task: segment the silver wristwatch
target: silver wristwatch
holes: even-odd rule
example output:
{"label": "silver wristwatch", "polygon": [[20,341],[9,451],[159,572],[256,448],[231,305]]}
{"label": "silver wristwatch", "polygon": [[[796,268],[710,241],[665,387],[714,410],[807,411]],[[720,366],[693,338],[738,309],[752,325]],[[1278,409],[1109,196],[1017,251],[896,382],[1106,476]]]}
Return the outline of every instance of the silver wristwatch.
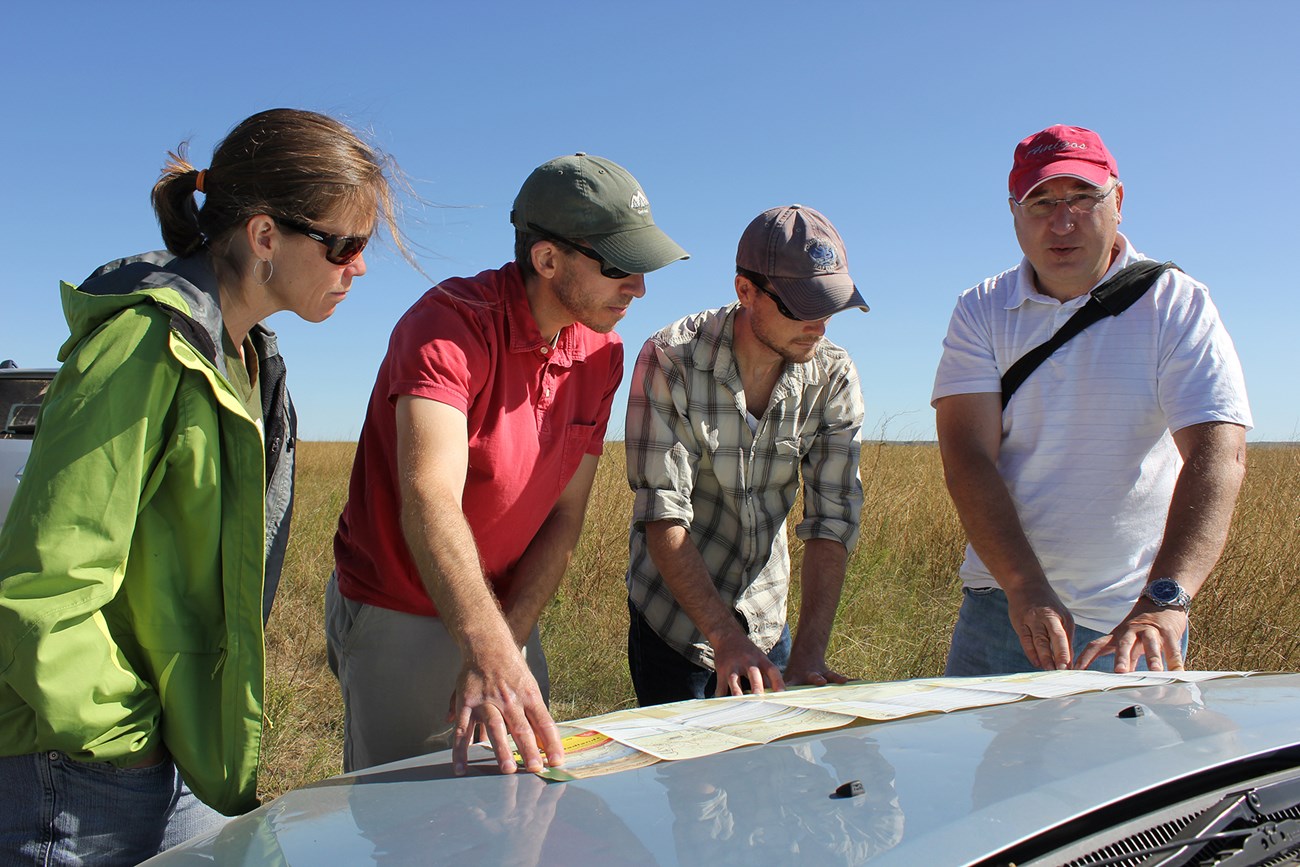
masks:
{"label": "silver wristwatch", "polygon": [[1166,577],[1157,579],[1147,584],[1142,591],[1141,595],[1149,599],[1161,608],[1181,608],[1185,610],[1191,602],[1191,596],[1175,579]]}

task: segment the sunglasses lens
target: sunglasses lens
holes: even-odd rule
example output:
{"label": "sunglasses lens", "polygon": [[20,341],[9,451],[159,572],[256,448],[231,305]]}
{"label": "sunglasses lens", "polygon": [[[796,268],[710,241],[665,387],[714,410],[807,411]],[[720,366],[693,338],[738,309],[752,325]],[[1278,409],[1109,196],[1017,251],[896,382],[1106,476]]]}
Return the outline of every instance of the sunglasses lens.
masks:
{"label": "sunglasses lens", "polygon": [[604,276],[610,279],[624,279],[630,277],[631,273],[606,265],[600,268],[600,273]]}
{"label": "sunglasses lens", "polygon": [[327,248],[327,258],[332,264],[343,265],[351,263],[361,254],[368,242],[369,238],[362,236],[345,236],[334,238]]}

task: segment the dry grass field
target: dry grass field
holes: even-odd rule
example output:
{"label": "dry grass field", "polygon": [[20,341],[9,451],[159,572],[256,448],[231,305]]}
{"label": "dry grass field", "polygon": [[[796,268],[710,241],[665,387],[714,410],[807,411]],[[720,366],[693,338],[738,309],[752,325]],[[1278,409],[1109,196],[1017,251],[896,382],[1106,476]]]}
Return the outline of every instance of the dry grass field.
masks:
{"label": "dry grass field", "polygon": [[[965,540],[944,489],[938,451],[933,445],[865,445],[861,470],[866,495],[861,539],[852,557],[830,653],[833,666],[852,675],[880,681],[942,673],[947,638],[960,597],[956,575]],[[322,592],[332,566],[332,534],[344,500],[354,446],[350,443],[302,443],[299,450],[298,495],[286,570],[268,632],[268,679],[261,787],[264,798],[338,772],[341,766],[341,712],[337,686],[325,663]],[[1248,472],[1228,545],[1216,574],[1194,605],[1189,667],[1203,669],[1300,670],[1300,597],[1293,593],[1300,568],[1300,446],[1251,446]],[[552,710],[558,719],[582,717],[633,703],[625,661],[626,602],[623,586],[630,501],[620,444],[610,444],[602,461],[580,546],[556,600],[543,617],[543,635],[552,674]],[[796,542],[791,548],[796,564],[802,551]]]}

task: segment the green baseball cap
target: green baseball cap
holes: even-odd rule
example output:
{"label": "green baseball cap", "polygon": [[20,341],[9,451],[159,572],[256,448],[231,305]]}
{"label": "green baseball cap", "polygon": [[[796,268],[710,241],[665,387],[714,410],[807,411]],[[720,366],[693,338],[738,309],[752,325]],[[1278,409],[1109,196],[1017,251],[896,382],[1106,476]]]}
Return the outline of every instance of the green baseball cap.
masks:
{"label": "green baseball cap", "polygon": [[609,160],[579,152],[575,155],[559,157],[536,168],[525,181],[515,200],[510,221],[519,230],[584,240],[604,259],[614,267],[633,274],[649,273],[690,255],[654,224],[648,200],[636,179],[624,168]]}

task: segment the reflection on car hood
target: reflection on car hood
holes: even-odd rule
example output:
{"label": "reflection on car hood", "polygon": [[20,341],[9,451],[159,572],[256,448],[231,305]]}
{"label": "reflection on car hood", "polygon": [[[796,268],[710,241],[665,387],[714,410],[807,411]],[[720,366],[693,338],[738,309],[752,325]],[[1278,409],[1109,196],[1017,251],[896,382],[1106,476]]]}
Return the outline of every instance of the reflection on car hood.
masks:
{"label": "reflection on car hood", "polygon": [[[1193,774],[1300,743],[1300,675],[1267,675],[1113,690],[915,717],[806,735],[700,758],[563,783],[548,783],[532,775],[498,776],[486,749],[465,779],[452,776],[448,753],[439,753],[328,780],[291,792],[209,836],[163,854],[149,864],[294,864],[421,863],[583,865],[935,865],[966,864],[1104,805]],[[838,786],[860,780],[863,793],[854,797],[835,796]],[[1136,704],[1142,712],[1120,714]]]}

